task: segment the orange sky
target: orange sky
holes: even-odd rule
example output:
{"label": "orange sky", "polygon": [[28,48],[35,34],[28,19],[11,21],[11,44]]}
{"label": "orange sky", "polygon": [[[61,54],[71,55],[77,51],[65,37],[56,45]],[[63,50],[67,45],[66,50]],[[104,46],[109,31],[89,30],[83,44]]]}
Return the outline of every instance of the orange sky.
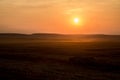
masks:
{"label": "orange sky", "polygon": [[[0,0],[0,32],[10,32],[17,33],[15,32],[22,33],[43,33],[41,32],[47,33],[51,32],[49,33],[76,34],[120,34],[120,1],[118,0]],[[73,20],[76,16],[77,17],[79,18],[81,22],[80,21],[79,25],[74,24]]]}

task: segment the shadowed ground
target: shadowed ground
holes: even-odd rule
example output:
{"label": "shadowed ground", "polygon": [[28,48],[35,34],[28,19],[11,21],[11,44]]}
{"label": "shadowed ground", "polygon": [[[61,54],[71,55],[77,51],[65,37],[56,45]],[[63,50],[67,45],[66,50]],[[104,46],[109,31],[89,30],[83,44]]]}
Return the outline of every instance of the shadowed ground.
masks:
{"label": "shadowed ground", "polygon": [[74,41],[76,42],[70,41],[60,41],[45,41],[37,39],[38,40],[28,39],[2,39],[0,41],[0,78],[1,80],[5,79],[10,80],[22,80],[20,79],[27,80],[114,80],[119,80],[120,78],[120,42],[118,41],[102,41],[86,42]]}

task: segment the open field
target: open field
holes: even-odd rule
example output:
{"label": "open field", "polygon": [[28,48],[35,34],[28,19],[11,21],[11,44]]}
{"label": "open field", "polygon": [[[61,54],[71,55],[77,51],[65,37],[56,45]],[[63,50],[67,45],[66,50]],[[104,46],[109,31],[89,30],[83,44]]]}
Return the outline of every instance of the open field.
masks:
{"label": "open field", "polygon": [[79,41],[65,41],[45,40],[47,41],[36,39],[38,40],[28,39],[0,39],[0,80],[22,80],[20,79],[27,80],[120,80],[120,41],[111,41],[85,41],[87,42]]}

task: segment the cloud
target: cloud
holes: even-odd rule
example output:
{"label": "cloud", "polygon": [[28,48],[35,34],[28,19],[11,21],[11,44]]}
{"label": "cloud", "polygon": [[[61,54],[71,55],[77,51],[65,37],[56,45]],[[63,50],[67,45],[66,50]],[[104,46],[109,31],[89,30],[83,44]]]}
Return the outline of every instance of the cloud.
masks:
{"label": "cloud", "polygon": [[66,0],[1,0],[0,3],[2,5],[12,5],[21,7],[32,8],[32,7],[35,8],[33,7],[37,8],[35,7],[43,8],[47,8],[57,4],[60,3],[64,2]]}

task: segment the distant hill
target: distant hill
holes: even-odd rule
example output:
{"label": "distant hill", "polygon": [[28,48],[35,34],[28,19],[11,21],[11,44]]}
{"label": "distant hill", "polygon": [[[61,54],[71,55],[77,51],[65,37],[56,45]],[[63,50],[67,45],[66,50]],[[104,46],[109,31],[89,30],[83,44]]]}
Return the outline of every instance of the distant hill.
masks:
{"label": "distant hill", "polygon": [[29,36],[25,34],[13,33],[0,33],[0,38],[18,38],[27,37]]}
{"label": "distant hill", "polygon": [[29,39],[33,38],[31,39],[57,39],[61,40],[65,39],[65,40],[69,39],[74,40],[82,40],[80,39],[89,40],[115,40],[120,41],[120,35],[111,35],[97,34],[87,34],[89,35],[79,34],[67,35],[61,34],[57,34],[51,33],[53,34],[49,33],[51,34],[47,33],[41,33],[27,34],[12,33],[0,33],[0,37],[1,39],[4,38],[20,38],[23,39],[23,38],[27,39],[25,38]]}

